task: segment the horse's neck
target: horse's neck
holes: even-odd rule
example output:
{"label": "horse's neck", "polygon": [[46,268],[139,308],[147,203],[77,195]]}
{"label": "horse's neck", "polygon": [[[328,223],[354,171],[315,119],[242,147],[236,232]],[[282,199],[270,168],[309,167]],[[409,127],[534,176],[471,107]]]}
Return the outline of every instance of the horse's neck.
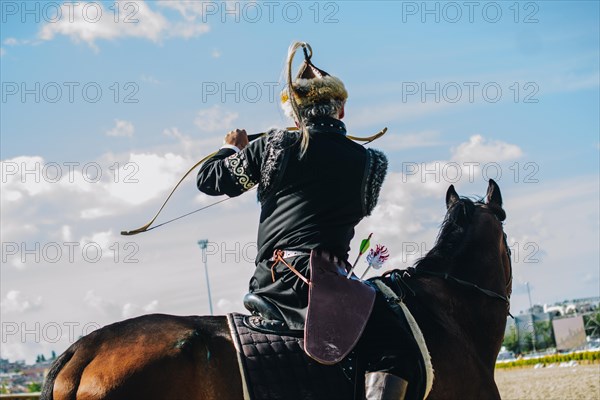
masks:
{"label": "horse's neck", "polygon": [[[439,277],[420,276],[416,281],[416,290],[417,296],[413,299],[418,305],[416,318],[421,325],[421,322],[428,324],[432,339],[441,347],[452,346],[458,340],[463,340],[473,346],[483,359],[495,359],[498,350],[503,337],[506,320],[506,306],[501,300],[488,297],[473,289]],[[468,281],[481,287],[487,289],[485,280],[471,280],[463,274],[456,278]],[[456,271],[444,271],[440,266],[435,272],[447,272],[454,276]],[[445,331],[448,335],[439,335]],[[433,264],[428,267],[434,270]]]}

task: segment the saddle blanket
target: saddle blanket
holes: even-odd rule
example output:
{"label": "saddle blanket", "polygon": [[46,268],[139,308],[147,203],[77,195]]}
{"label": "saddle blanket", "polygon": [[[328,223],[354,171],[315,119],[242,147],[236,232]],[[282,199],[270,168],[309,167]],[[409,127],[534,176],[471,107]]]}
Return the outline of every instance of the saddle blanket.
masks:
{"label": "saddle blanket", "polygon": [[327,366],[319,363],[307,356],[304,352],[304,345],[302,337],[284,336],[262,333],[248,328],[244,322],[245,315],[235,313],[226,315],[237,352],[244,389],[244,400],[322,400],[353,399],[354,385],[348,380],[340,367],[336,365]]}

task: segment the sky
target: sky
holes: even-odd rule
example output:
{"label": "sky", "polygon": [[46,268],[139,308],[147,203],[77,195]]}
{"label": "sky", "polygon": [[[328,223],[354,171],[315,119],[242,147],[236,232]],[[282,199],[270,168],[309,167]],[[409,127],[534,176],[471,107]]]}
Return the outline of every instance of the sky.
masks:
{"label": "sky", "polygon": [[[31,362],[40,354],[60,353],[82,335],[107,324],[147,313],[206,315],[210,313],[204,267],[206,260],[215,315],[243,310],[242,299],[253,271],[259,208],[254,191],[138,236],[120,236],[120,231],[140,227],[154,215],[173,186],[196,161],[219,148],[227,131],[239,127],[253,133],[291,125],[279,107],[278,96],[287,48],[296,39],[312,44],[314,64],[343,80],[349,93],[344,120],[351,135],[368,136],[387,126],[388,134],[368,146],[385,151],[391,163],[376,210],[358,225],[350,257],[355,257],[360,240],[373,231],[373,243],[387,245],[392,256],[383,268],[407,268],[432,247],[445,213],[444,194],[451,183],[461,195],[483,197],[490,177],[501,187],[507,218],[504,228],[513,252],[514,281],[511,309],[514,314],[529,307],[527,282],[533,303],[541,304],[600,295],[599,222],[600,197],[599,3],[595,1],[428,2],[397,1],[287,2],[159,1],[0,2],[1,138],[1,220],[0,317],[2,328],[0,357]],[[193,177],[184,181],[158,218],[157,224],[220,200],[197,192]],[[209,240],[205,258],[197,241]]]}

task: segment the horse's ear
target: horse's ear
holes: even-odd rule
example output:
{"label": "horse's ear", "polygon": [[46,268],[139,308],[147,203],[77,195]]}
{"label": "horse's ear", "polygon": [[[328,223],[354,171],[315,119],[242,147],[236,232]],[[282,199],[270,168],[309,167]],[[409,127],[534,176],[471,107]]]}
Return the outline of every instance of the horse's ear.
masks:
{"label": "horse's ear", "polygon": [[493,179],[489,179],[488,189],[486,196],[486,203],[489,204],[495,205],[500,208],[502,207],[502,198],[499,186]]}
{"label": "horse's ear", "polygon": [[446,196],[446,204],[448,210],[454,203],[455,203],[459,200],[459,196],[455,190],[454,186],[452,185],[451,184],[447,191]]}

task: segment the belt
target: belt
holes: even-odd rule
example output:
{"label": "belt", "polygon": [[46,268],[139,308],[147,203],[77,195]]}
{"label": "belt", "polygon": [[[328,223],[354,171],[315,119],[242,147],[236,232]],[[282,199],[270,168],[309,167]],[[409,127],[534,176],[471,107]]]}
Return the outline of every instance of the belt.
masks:
{"label": "belt", "polygon": [[[305,251],[285,250],[280,250],[280,252],[281,258],[285,259],[303,255],[310,255],[310,252]],[[276,261],[276,259],[275,254],[268,260],[271,261]]]}
{"label": "belt", "polygon": [[304,255],[308,255],[311,253],[304,251],[276,250],[275,250],[273,256],[269,261],[273,261],[273,265],[271,267],[271,273],[273,282],[275,282],[275,266],[281,262],[289,269],[300,279],[309,286],[309,280],[305,277],[286,261],[284,259]]}

